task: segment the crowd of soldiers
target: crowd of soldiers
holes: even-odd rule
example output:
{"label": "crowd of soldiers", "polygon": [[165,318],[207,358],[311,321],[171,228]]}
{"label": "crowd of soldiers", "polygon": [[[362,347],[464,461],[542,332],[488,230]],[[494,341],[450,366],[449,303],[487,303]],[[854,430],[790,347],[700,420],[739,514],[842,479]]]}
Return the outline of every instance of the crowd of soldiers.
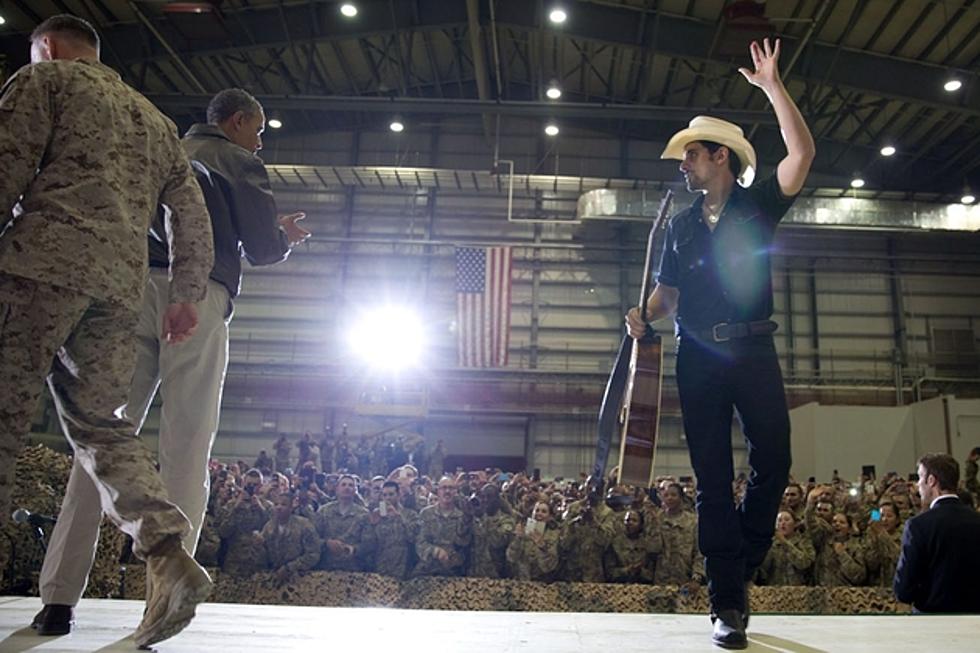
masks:
{"label": "crowd of soldiers", "polygon": [[[546,481],[490,469],[444,475],[441,470],[442,444],[428,475],[407,462],[379,474],[362,476],[309,457],[311,436],[301,438],[297,473],[263,455],[253,465],[212,463],[212,496],[197,556],[199,562],[238,576],[272,570],[281,582],[307,570],[367,571],[402,579],[419,576],[463,576],[548,581],[647,583],[692,589],[704,582],[704,564],[697,544],[694,479],[663,477],[653,490],[590,482],[584,477]],[[872,585],[890,587],[900,548],[902,523],[920,509],[915,484],[890,473],[878,481],[866,477],[854,484],[836,477],[828,484],[791,482],[786,489],[772,549],[757,575],[758,585]],[[976,493],[976,457],[967,463],[966,486]],[[734,482],[736,501],[743,494],[747,481],[743,475]],[[340,438],[330,443],[334,452],[352,449]]]}
{"label": "crowd of soldiers", "polygon": [[[901,550],[904,523],[923,509],[913,474],[906,479],[891,471],[879,480],[865,474],[855,483],[846,482],[835,473],[831,484],[817,484],[812,477],[806,485],[791,482],[785,490],[772,547],[757,574],[756,583],[769,585],[868,586],[891,588]],[[965,465],[965,474],[959,494],[964,503],[976,508],[980,491],[977,476],[980,447],[972,451]]]}

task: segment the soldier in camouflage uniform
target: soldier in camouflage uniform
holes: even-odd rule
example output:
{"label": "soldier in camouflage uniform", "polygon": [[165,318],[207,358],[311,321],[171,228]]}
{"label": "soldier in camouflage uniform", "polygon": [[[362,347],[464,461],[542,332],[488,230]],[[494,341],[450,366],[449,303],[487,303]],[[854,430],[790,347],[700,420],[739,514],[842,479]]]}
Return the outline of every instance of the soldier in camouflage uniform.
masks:
{"label": "soldier in camouflage uniform", "polygon": [[[612,536],[611,516],[614,512],[591,495],[577,504],[572,504],[566,512],[559,539],[559,552],[563,567],[560,573],[561,580],[573,582],[604,582],[603,556]],[[568,514],[576,514],[569,519]],[[602,514],[610,517],[603,518]]]}
{"label": "soldier in camouflage uniform", "polygon": [[445,449],[443,440],[438,440],[436,446],[430,454],[428,464],[428,475],[433,479],[441,478],[444,472],[445,454]]}
{"label": "soldier in camouflage uniform", "polygon": [[515,519],[502,510],[499,488],[490,482],[481,488],[477,513],[473,528],[473,547],[468,575],[473,577],[500,578],[507,578],[506,551],[514,535]]}
{"label": "soldier in camouflage uniform", "polygon": [[661,519],[663,550],[657,562],[655,573],[655,581],[657,585],[679,585],[702,584],[704,579],[704,559],[698,547],[698,529],[697,516],[692,512],[684,508],[683,487],[676,483],[671,483],[663,495],[664,513]]}
{"label": "soldier in camouflage uniform", "polygon": [[510,567],[511,576],[516,579],[546,582],[553,580],[559,565],[559,532],[549,503],[542,501],[535,504],[531,521],[545,525],[543,532],[528,533],[525,523],[516,523],[514,535],[506,551],[506,557]]}
{"label": "soldier in camouflage uniform", "polygon": [[625,512],[622,524],[615,532],[606,553],[605,569],[608,581],[623,583],[654,583],[656,558],[663,548],[662,534],[659,528],[647,528],[643,511],[629,509]]}
{"label": "soldier in camouflage uniform", "polygon": [[809,537],[799,531],[792,512],[786,510],[778,513],[773,544],[757,573],[757,579],[760,584],[772,586],[803,586],[809,584],[810,571],[815,560],[816,554]]}
{"label": "soldier in camouflage uniform", "polygon": [[862,585],[867,575],[863,546],[859,538],[852,537],[852,523],[846,513],[838,512],[833,515],[830,530],[822,528],[815,533],[808,531],[815,545],[816,555],[813,572],[814,585],[826,587],[851,586]]}
{"label": "soldier in camouflage uniform", "polygon": [[413,572],[413,576],[464,576],[466,559],[472,539],[472,514],[464,511],[456,505],[457,489],[455,481],[448,477],[443,477],[437,487],[438,502],[425,508],[419,514],[419,530],[416,539],[416,550],[419,560]]}
{"label": "soldier in camouflage uniform", "polygon": [[[149,237],[149,273],[138,328],[132,336],[137,348],[136,364],[129,391],[126,413],[141,429],[159,387],[161,397],[158,434],[158,460],[168,496],[188,518],[192,527],[182,543],[194,555],[205,514],[209,484],[208,462],[219,420],[221,395],[227,366],[229,331],[233,302],[241,286],[241,259],[243,254],[253,266],[281,262],[308,233],[295,225],[302,213],[279,217],[263,162],[255,154],[260,148],[265,113],[255,99],[240,89],[227,89],[214,96],[207,109],[209,124],[194,124],[181,143],[194,164],[210,215],[215,245],[215,263],[210,273],[206,300],[197,305],[199,324],[194,338],[181,347],[167,347],[160,337],[160,317],[166,309],[170,255],[163,210],[159,211]],[[65,493],[65,508],[52,533],[39,580],[43,604],[76,604],[83,592],[94,557],[93,544],[97,539],[100,515],[90,508],[98,506],[98,492],[76,460]],[[89,557],[77,553],[81,550],[93,551]]]}
{"label": "soldier in camouflage uniform", "polygon": [[256,542],[256,536],[270,519],[272,512],[272,506],[259,497],[262,481],[261,473],[253,469],[246,473],[241,491],[236,498],[230,501],[216,518],[217,532],[225,542],[225,553],[221,566],[225,573],[238,576],[246,576],[265,568],[265,555],[260,542]]}
{"label": "soldier in camouflage uniform", "polygon": [[800,484],[794,482],[788,484],[783,494],[781,509],[791,513],[797,525],[801,525],[803,521],[804,517],[805,504],[804,499],[804,490]]}
{"label": "soldier in camouflage uniform", "polygon": [[373,563],[369,566],[374,572],[399,579],[406,579],[409,569],[410,552],[417,534],[417,515],[411,511],[402,507],[399,500],[399,484],[393,481],[386,481],[382,487],[381,500],[385,505],[383,516],[380,506],[372,511],[368,518],[370,526],[365,532],[363,544],[368,550]]}
{"label": "soldier in camouflage uniform", "polygon": [[[137,326],[147,272],[147,233],[158,203],[169,205],[173,241],[172,278],[163,324],[168,344],[190,338],[198,322],[195,304],[204,298],[213,257],[212,231],[202,196],[172,123],[100,61],[98,35],[88,23],[71,16],[56,16],[39,25],[30,38],[32,64],[18,71],[0,91],[0,353],[0,511],[7,516],[16,457],[29,430],[46,375],[64,430],[80,462],[99,488],[103,509],[116,524],[134,538],[134,553],[146,559],[153,590],[135,640],[142,646],[164,640],[184,628],[210,590],[210,579],[179,544],[189,527],[186,517],[171,504],[147,448],[134,437],[135,425],[120,416],[136,361],[131,335]],[[178,595],[162,599],[179,587]]]}
{"label": "soldier in camouflage uniform", "polygon": [[285,433],[281,433],[278,439],[274,442],[273,446],[275,458],[275,472],[284,473],[290,466],[290,453],[292,446]]}
{"label": "soldier in camouflage uniform", "polygon": [[883,587],[892,588],[897,564],[901,551],[902,533],[903,531],[897,508],[891,503],[885,502],[880,505],[880,521],[871,521],[867,529],[864,540],[864,549],[869,585]]}
{"label": "soldier in camouflage uniform", "polygon": [[978,460],[980,460],[980,447],[976,447],[971,450],[968,458],[965,462],[964,473],[964,485],[966,489],[980,500],[980,481],[978,481]]}
{"label": "soldier in camouflage uniform", "polygon": [[356,482],[353,476],[344,473],[339,479],[337,486],[337,500],[326,504],[317,511],[315,522],[316,529],[324,545],[318,568],[328,570],[361,571],[363,567],[363,558],[366,552],[361,546],[366,526],[367,509],[356,501]]}
{"label": "soldier in camouflage uniform", "polygon": [[312,569],[319,561],[321,550],[321,544],[313,524],[308,520],[293,513],[296,504],[293,492],[287,492],[279,495],[276,500],[273,519],[270,519],[262,530],[260,536],[265,552],[268,567],[274,571],[277,579],[280,583],[286,582],[298,573]]}

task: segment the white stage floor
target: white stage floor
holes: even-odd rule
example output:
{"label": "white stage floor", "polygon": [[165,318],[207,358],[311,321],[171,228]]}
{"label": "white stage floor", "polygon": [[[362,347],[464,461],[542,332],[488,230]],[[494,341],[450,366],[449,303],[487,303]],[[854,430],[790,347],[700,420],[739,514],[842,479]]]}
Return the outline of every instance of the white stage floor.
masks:
{"label": "white stage floor", "polygon": [[[205,603],[198,610],[198,617],[182,634],[156,646],[161,653],[277,652],[346,651],[358,652],[441,653],[484,651],[495,653],[592,653],[599,650],[620,653],[656,653],[722,651],[710,644],[710,626],[706,615],[414,611],[377,608],[328,608]],[[917,616],[776,616],[756,615],[752,617],[749,651],[763,652],[820,653],[930,650],[946,652],[977,652],[980,617]],[[38,637],[28,626],[41,604],[38,598],[0,597],[0,653],[26,652],[136,651],[130,635],[142,615],[142,601],[83,600],[76,612],[77,621],[74,632],[64,637]]]}

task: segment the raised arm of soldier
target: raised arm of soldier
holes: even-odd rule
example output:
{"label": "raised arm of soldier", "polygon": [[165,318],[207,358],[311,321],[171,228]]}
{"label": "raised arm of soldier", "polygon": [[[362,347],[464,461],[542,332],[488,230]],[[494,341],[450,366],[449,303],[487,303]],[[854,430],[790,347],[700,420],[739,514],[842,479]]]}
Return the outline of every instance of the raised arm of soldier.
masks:
{"label": "raised arm of soldier", "polygon": [[779,74],[778,63],[782,43],[776,38],[773,46],[767,37],[761,45],[757,42],[751,42],[750,52],[755,70],[751,71],[747,68],[740,68],[739,72],[745,77],[747,81],[765,92],[773,107],[784,143],[787,149],[787,154],[777,166],[777,179],[782,193],[788,197],[794,196],[801,190],[815,155],[815,145],[812,135],[799,110],[787,91]]}

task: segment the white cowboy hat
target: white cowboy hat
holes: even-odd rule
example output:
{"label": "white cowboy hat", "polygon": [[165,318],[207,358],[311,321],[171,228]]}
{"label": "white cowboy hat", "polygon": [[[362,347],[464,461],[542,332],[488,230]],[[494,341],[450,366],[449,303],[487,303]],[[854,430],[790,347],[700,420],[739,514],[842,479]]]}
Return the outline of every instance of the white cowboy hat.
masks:
{"label": "white cowboy hat", "polygon": [[741,128],[733,123],[721,119],[708,116],[698,116],[690,121],[689,127],[678,132],[672,136],[660,158],[684,160],[684,146],[695,141],[712,141],[727,147],[738,156],[741,166],[737,182],[744,187],[750,186],[754,180],[757,162],[755,150],[745,137]]}

